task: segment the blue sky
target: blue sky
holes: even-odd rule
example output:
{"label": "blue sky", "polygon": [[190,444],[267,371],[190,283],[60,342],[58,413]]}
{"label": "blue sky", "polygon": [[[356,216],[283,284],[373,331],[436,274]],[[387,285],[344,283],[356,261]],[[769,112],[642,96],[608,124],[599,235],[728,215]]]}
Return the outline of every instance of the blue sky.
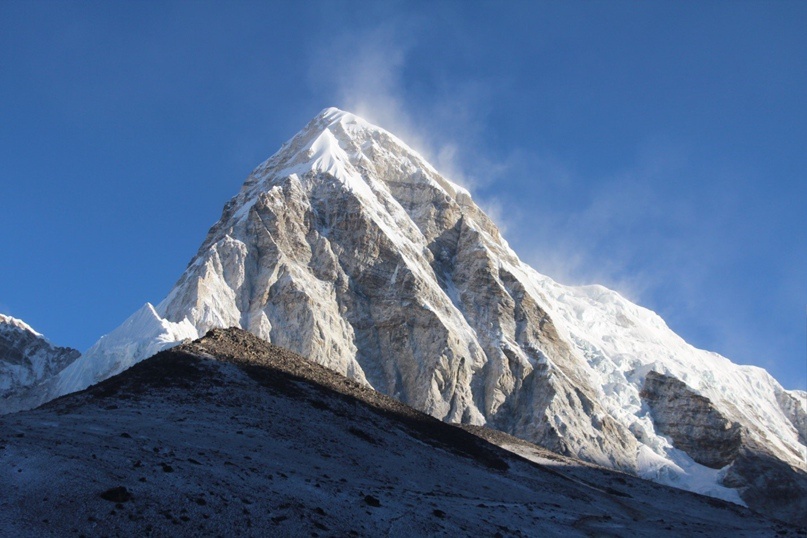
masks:
{"label": "blue sky", "polygon": [[807,37],[807,2],[309,2],[0,2],[0,311],[24,319],[56,343],[85,349],[146,302],[162,300],[248,173],[323,108],[337,105],[391,130],[426,155],[445,174],[468,187],[499,224],[518,254],[540,271],[566,283],[603,283],[657,312],[690,343],[769,370],[786,388],[807,388]]}

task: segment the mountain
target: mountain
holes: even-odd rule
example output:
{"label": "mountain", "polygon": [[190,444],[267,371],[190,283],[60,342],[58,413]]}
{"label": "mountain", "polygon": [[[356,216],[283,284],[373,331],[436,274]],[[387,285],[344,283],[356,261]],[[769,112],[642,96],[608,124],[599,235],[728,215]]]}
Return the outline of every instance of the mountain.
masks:
{"label": "mountain", "polygon": [[54,346],[42,335],[21,320],[0,313],[0,405],[7,413],[35,405],[40,401],[29,402],[26,397],[43,389],[52,378],[80,356],[80,352],[71,348]]}
{"label": "mountain", "polygon": [[657,481],[739,503],[786,520],[805,522],[807,503],[807,394],[785,390],[762,369],[736,365],[719,355],[693,348],[670,330],[659,316],[600,286],[570,287],[555,282],[522,262],[466,190],[448,181],[400,139],[352,114],[331,108],[323,111],[267,161],[257,167],[225,209],[173,289],[158,306],[146,305],[36,392],[41,401],[81,389],[124,370],[158,350],[201,335],[216,327],[240,327],[444,421],[488,426],[558,452]]}
{"label": "mountain", "polygon": [[624,474],[565,458],[510,436],[475,426],[467,430],[441,422],[314,363],[238,329],[213,330],[202,339],[164,351],[117,376],[33,410],[0,418],[0,534],[19,538],[80,535],[105,536],[484,536],[804,536],[804,531],[766,518],[733,504],[658,485]]}

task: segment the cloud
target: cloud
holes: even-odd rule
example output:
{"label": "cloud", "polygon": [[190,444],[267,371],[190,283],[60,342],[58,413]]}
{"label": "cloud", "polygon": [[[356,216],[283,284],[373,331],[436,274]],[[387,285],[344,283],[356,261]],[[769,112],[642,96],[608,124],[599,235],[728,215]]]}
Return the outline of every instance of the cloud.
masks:
{"label": "cloud", "polygon": [[[577,176],[572,167],[550,154],[517,148],[505,155],[492,155],[486,147],[484,137],[493,90],[482,80],[440,81],[429,98],[416,98],[407,86],[405,76],[418,43],[413,37],[428,29],[428,22],[416,17],[404,17],[392,22],[330,36],[316,47],[311,56],[308,79],[314,91],[326,101],[323,106],[332,104],[355,113],[395,134],[420,153],[446,177],[472,191],[474,198],[528,262],[540,270],[566,283],[602,283],[638,301],[655,285],[650,275],[627,270],[638,254],[631,244],[621,244],[614,238],[629,234],[649,220],[659,220],[662,211],[670,212],[659,201],[660,194],[645,179],[650,175],[670,170],[681,156],[669,148],[660,146],[646,150],[635,167],[609,178],[593,190],[587,188],[590,181]],[[567,207],[554,208],[551,196],[547,196],[533,214],[526,209],[506,177],[519,176],[540,178],[541,188],[548,192],[590,191],[585,204],[569,211]],[[686,221],[685,208],[678,208],[678,221]]]}
{"label": "cloud", "polygon": [[[728,314],[736,298],[719,290],[721,274],[737,262],[734,246],[725,240],[725,228],[738,210],[729,190],[720,188],[725,179],[713,170],[699,170],[686,145],[663,140],[651,140],[636,149],[633,162],[615,172],[596,177],[586,176],[556,159],[543,159],[551,165],[540,165],[541,175],[557,175],[559,179],[546,183],[546,195],[536,199],[535,211],[514,228],[516,232],[511,239],[524,259],[538,270],[565,284],[577,285],[597,283],[615,290],[627,298],[660,313],[675,331],[683,331],[685,338],[700,338],[694,344],[727,350],[723,344],[738,330],[737,318]],[[696,189],[692,183],[707,185]]]}
{"label": "cloud", "polygon": [[[571,163],[541,148],[514,147],[508,153],[494,153],[485,135],[496,94],[492,85],[483,80],[425,80],[414,64],[428,22],[416,17],[404,18],[323,38],[312,53],[308,80],[321,107],[335,105],[356,113],[396,134],[433,164],[445,176],[471,190],[476,202],[493,218],[517,253],[537,270],[567,284],[604,284],[631,300],[658,311],[676,331],[696,345],[717,350],[740,362],[750,362],[749,353],[765,352],[765,346],[750,336],[754,320],[736,314],[743,306],[736,290],[721,282],[722,275],[732,272],[743,251],[733,238],[753,225],[734,188],[743,172],[694,159],[697,152],[680,141],[651,136],[636,148],[632,162],[625,161],[620,169],[585,176]],[[412,77],[433,91],[412,87]]]}
{"label": "cloud", "polygon": [[419,151],[426,149],[421,135],[405,105],[402,77],[406,56],[412,45],[401,28],[402,21],[396,24],[387,23],[367,29],[336,34],[322,44],[313,52],[309,69],[309,81],[316,93],[333,105],[356,114],[391,131]]}
{"label": "cloud", "polygon": [[655,241],[666,241],[670,250],[656,265],[667,266],[672,253],[678,247],[670,242],[670,236],[652,230],[667,227],[671,221],[686,222],[689,211],[685,206],[674,207],[655,187],[654,174],[646,164],[639,164],[606,178],[584,178],[555,160],[543,172],[543,176],[556,177],[554,194],[540,199],[532,222],[525,222],[523,228],[530,230],[529,236],[520,241],[526,260],[539,270],[566,284],[603,284],[616,290],[634,301],[639,301],[657,284],[656,277],[642,270],[646,262],[647,247],[645,243],[650,235],[655,235]]}
{"label": "cloud", "polygon": [[[552,194],[537,198],[533,214],[522,214],[508,237],[524,260],[538,270],[565,284],[601,283],[632,300],[659,313],[674,331],[695,346],[717,351],[739,364],[756,364],[767,369],[787,387],[804,387],[805,369],[793,366],[804,361],[804,300],[806,296],[802,264],[782,265],[778,259],[794,259],[792,254],[761,250],[754,244],[775,236],[776,224],[758,215],[761,199],[738,193],[744,178],[742,170],[692,158],[685,146],[656,141],[637,149],[633,163],[618,172],[601,177],[584,177],[571,166],[556,163],[557,173],[566,178],[548,186]],[[792,344],[797,341],[803,342],[799,349]],[[790,314],[781,314],[784,307]]]}

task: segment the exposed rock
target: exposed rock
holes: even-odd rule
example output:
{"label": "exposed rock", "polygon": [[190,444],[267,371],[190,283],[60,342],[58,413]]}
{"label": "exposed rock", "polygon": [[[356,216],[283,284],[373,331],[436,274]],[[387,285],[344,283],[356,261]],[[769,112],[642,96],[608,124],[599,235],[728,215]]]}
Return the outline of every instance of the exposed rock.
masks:
{"label": "exposed rock", "polygon": [[804,445],[807,445],[807,392],[803,391],[783,391],[777,392],[776,396],[777,400],[783,412],[796,430],[798,434],[799,441]]}
{"label": "exposed rock", "polygon": [[722,468],[735,460],[743,439],[739,423],[729,421],[724,415],[717,410],[710,400],[696,393],[684,383],[673,377],[652,371],[647,374],[640,396],[650,407],[656,429],[662,434],[670,437],[675,447],[685,451],[697,462],[712,468]]}
{"label": "exposed rock", "polygon": [[364,497],[364,501],[368,506],[375,507],[380,507],[381,505],[380,500],[375,497],[371,495],[365,495]]}
{"label": "exposed rock", "polygon": [[742,446],[738,454],[723,480],[723,484],[740,489],[742,497],[749,507],[761,513],[807,528],[807,473],[784,462],[769,453],[764,447],[754,446]]}
{"label": "exposed rock", "polygon": [[109,489],[101,493],[100,496],[103,499],[111,502],[120,503],[127,502],[132,499],[132,494],[128,491],[126,487],[122,486],[118,486]]}

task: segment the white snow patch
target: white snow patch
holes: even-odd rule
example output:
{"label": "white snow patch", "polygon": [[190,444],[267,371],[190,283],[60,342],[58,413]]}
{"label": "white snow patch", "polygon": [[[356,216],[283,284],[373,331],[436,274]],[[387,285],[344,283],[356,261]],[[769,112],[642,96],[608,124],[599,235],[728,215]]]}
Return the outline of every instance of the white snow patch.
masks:
{"label": "white snow patch", "polygon": [[103,337],[78,359],[59,374],[57,388],[58,396],[81,390],[128,368],[136,363],[162,350],[177,344],[184,340],[198,338],[199,334],[195,327],[186,319],[179,323],[171,322],[160,317],[150,303],[146,303],[143,307],[132,315],[119,327]]}

